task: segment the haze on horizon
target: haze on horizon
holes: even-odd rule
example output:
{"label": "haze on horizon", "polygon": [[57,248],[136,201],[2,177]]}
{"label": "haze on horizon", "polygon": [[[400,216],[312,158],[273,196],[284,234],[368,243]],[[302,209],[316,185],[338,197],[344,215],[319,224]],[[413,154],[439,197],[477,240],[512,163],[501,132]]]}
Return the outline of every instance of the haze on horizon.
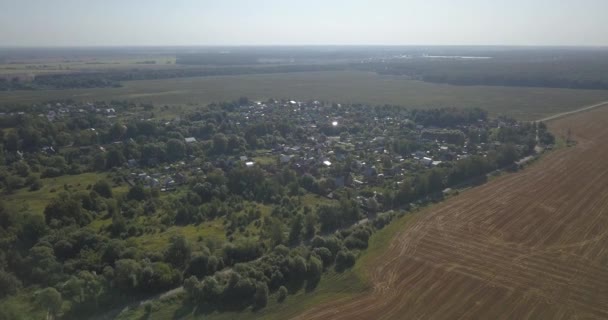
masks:
{"label": "haze on horizon", "polygon": [[605,22],[605,16],[608,11],[608,0],[522,0],[500,1],[478,0],[378,0],[374,1],[352,0],[325,1],[321,0],[296,1],[270,0],[249,1],[245,0],[177,0],[171,1],[151,0],[147,1],[125,0],[88,1],[74,0],[0,0],[0,46],[113,46],[182,45],[541,45],[608,46],[608,26]]}

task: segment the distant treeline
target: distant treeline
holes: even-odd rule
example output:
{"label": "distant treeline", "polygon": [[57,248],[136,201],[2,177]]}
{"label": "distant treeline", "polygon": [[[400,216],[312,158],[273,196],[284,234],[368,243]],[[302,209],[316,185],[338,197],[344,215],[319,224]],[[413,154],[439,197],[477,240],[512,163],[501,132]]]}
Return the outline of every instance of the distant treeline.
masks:
{"label": "distant treeline", "polygon": [[[370,71],[385,75],[396,75],[433,83],[443,83],[457,85],[475,85],[566,88],[581,89],[608,89],[608,50],[599,48],[495,48],[489,47],[453,48],[449,47],[413,48],[337,48],[304,47],[300,48],[229,48],[207,52],[181,53],[176,54],[177,67],[169,69],[152,69],[110,70],[88,73],[50,74],[38,75],[34,80],[16,79],[0,79],[0,90],[23,90],[110,87],[119,86],[122,81],[208,76],[320,71],[353,70]],[[144,61],[150,65],[155,61]]]}
{"label": "distant treeline", "polygon": [[442,59],[422,58],[382,63],[373,63],[357,65],[356,68],[375,72],[386,75],[399,75],[427,82],[460,85],[515,86],[526,87],[540,87],[586,89],[608,89],[608,54],[597,54],[557,56],[553,57],[519,59],[500,57],[486,60],[478,59]]}
{"label": "distant treeline", "polygon": [[6,79],[0,78],[0,91],[17,90],[65,89],[78,88],[113,87],[120,87],[122,81],[147,80],[192,77],[234,75],[261,74],[300,72],[327,71],[343,70],[346,66],[333,65],[282,65],[284,66],[247,67],[243,66],[237,67],[229,67],[169,69],[143,70],[139,69],[110,71],[104,72],[82,73],[59,74],[37,75],[34,80]]}

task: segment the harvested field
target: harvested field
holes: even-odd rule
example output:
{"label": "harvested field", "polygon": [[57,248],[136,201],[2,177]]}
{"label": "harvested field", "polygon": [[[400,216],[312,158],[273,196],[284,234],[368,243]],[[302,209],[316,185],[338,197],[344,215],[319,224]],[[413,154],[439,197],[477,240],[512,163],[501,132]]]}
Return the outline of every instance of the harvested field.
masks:
{"label": "harvested field", "polygon": [[306,311],[298,319],[608,319],[608,160],[608,108],[604,107],[559,119],[549,125],[559,137],[570,129],[577,146],[556,150],[521,172],[500,177],[480,187],[472,189],[423,212],[409,228],[398,233],[385,251],[368,270],[372,291],[356,297],[334,301]]}

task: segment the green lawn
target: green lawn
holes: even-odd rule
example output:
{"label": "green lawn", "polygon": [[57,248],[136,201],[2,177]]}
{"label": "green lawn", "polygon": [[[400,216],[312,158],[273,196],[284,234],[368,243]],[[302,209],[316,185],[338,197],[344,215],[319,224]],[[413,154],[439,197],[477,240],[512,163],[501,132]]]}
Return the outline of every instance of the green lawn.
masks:
{"label": "green lawn", "polygon": [[199,236],[203,239],[212,239],[221,241],[225,241],[225,232],[222,224],[223,220],[221,219],[217,219],[212,221],[203,223],[197,226],[193,225],[181,226],[173,226],[160,233],[148,234],[133,238],[133,241],[139,246],[146,250],[153,251],[163,251],[168,246],[170,238],[175,235],[183,235],[189,242],[193,243],[198,242]]}
{"label": "green lawn", "polygon": [[0,104],[9,104],[20,103],[27,104],[49,100],[70,98],[81,101],[116,100],[129,100],[139,102],[151,102],[160,105],[202,105],[214,102],[236,99],[242,95],[253,99],[284,98],[304,100],[313,99],[346,103],[391,104],[420,108],[453,106],[458,107],[481,107],[486,109],[492,114],[507,114],[523,120],[537,119],[550,115],[575,109],[601,101],[608,100],[608,91],[598,90],[585,90],[480,86],[457,86],[427,83],[409,80],[395,76],[384,76],[373,73],[352,71],[332,71],[277,74],[202,77],[124,82],[124,86],[120,88],[106,88],[4,92],[0,98]]}
{"label": "green lawn", "polygon": [[22,212],[30,212],[42,214],[49,201],[57,196],[63,190],[65,185],[70,186],[71,190],[77,191],[86,190],[87,186],[91,185],[100,180],[106,178],[105,174],[95,173],[86,173],[77,175],[66,175],[55,178],[49,178],[41,179],[43,186],[40,190],[35,191],[31,191],[27,188],[20,189],[9,195],[3,195],[3,200],[10,206]]}
{"label": "green lawn", "polygon": [[335,204],[338,202],[335,200],[331,200],[325,197],[310,193],[306,193],[306,194],[300,197],[300,202],[301,200],[303,206],[308,206],[312,208],[316,207],[318,205],[330,205]]}

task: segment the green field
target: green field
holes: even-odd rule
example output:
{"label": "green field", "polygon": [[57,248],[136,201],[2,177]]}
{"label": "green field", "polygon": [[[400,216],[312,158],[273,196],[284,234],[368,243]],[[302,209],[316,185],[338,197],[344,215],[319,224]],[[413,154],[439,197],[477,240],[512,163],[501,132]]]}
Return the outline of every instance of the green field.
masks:
{"label": "green field", "polygon": [[365,72],[314,72],[258,75],[225,76],[136,81],[125,82],[122,88],[107,88],[5,92],[0,95],[0,104],[28,104],[50,100],[71,98],[79,101],[126,100],[141,102],[151,102],[160,105],[202,105],[210,103],[235,99],[241,96],[246,96],[252,99],[283,98],[302,100],[312,99],[345,103],[392,104],[418,108],[451,106],[460,107],[481,107],[489,111],[492,115],[505,114],[524,120],[538,119],[550,115],[575,109],[601,101],[608,100],[608,91],[536,88],[494,87],[490,86],[458,86],[435,84],[409,80],[395,76],[385,76]]}
{"label": "green field", "polygon": [[88,186],[93,184],[99,180],[105,179],[106,175],[97,173],[84,173],[77,175],[66,175],[54,178],[49,178],[41,179],[43,186],[40,190],[31,191],[27,188],[23,188],[18,190],[12,194],[8,195],[3,195],[3,199],[5,203],[21,212],[30,212],[40,214],[44,212],[46,205],[67,187],[74,191],[81,191],[86,190]]}

